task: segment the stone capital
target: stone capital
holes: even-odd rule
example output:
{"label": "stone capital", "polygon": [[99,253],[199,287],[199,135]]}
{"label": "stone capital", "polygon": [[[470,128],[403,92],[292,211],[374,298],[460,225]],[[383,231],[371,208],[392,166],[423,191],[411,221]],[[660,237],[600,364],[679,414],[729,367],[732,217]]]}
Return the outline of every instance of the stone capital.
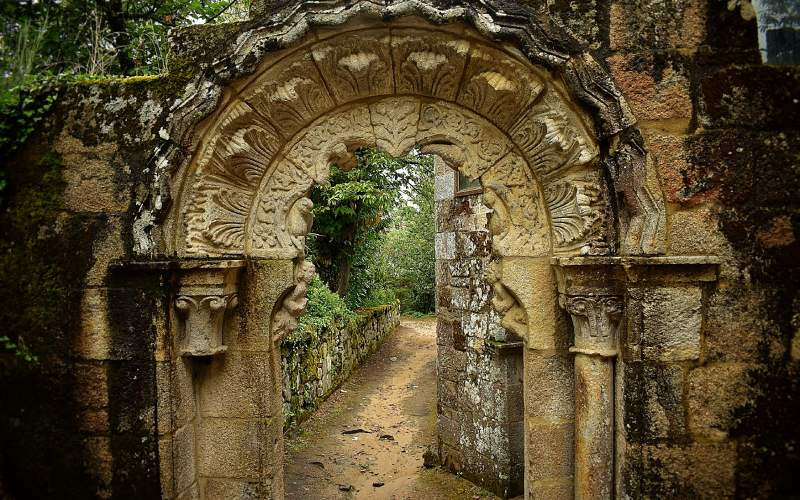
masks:
{"label": "stone capital", "polygon": [[212,356],[225,352],[227,348],[224,339],[224,322],[228,312],[238,306],[238,282],[239,272],[244,265],[244,261],[208,262],[201,266],[186,268],[178,270],[177,287],[174,302],[174,306],[178,316],[177,347],[181,356]]}
{"label": "stone capital", "polygon": [[617,343],[620,319],[623,311],[623,297],[616,295],[591,295],[565,296],[560,296],[560,302],[571,317],[574,329],[574,345],[570,348],[570,352],[597,355],[605,357],[614,357],[617,353]]}

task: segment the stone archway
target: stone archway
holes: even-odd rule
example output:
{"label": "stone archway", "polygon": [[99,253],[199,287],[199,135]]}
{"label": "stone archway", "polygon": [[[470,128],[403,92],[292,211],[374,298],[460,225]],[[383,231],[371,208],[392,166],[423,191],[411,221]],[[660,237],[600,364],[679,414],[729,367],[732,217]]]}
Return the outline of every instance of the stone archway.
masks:
{"label": "stone archway", "polygon": [[[388,22],[367,19],[345,23],[351,16],[339,16],[341,27],[313,30],[304,36],[287,35],[292,47],[263,56],[253,74],[233,81],[223,89],[216,111],[184,135],[179,125],[168,135],[181,136],[193,155],[172,172],[169,197],[175,201],[162,225],[163,253],[175,256],[187,267],[179,279],[175,337],[185,344],[191,337],[207,343],[197,354],[227,350],[225,362],[208,369],[226,375],[262,365],[274,371],[270,384],[250,388],[274,393],[254,405],[247,395],[231,401],[236,406],[228,415],[219,402],[226,400],[225,383],[201,381],[211,408],[192,424],[197,444],[173,455],[173,461],[189,462],[195,478],[211,478],[204,491],[245,492],[251,484],[259,495],[280,496],[281,436],[273,421],[280,392],[275,382],[275,317],[287,300],[302,301],[304,238],[310,227],[308,193],[315,182],[324,182],[331,162],[347,164],[358,147],[377,146],[396,156],[417,145],[472,178],[481,178],[485,202],[491,209],[494,304],[505,325],[526,341],[525,371],[542,377],[547,391],[526,391],[526,492],[533,495],[611,496],[614,488],[614,365],[626,281],[618,255],[659,254],[663,249],[665,214],[660,189],[636,130],[625,126],[627,109],[610,81],[588,55],[572,58],[544,57],[556,70],[534,64],[514,47],[490,40],[463,24],[435,26],[412,16]],[[227,61],[252,55],[269,35],[255,29],[238,40],[237,50]],[[574,342],[558,309],[559,303],[573,316]],[[236,448],[237,441],[261,442],[255,455]],[[176,119],[203,99],[196,96],[175,111]],[[602,109],[593,118],[578,98]],[[603,393],[597,405],[586,394]],[[579,393],[573,398],[573,376]],[[247,265],[245,277],[236,270]]]}

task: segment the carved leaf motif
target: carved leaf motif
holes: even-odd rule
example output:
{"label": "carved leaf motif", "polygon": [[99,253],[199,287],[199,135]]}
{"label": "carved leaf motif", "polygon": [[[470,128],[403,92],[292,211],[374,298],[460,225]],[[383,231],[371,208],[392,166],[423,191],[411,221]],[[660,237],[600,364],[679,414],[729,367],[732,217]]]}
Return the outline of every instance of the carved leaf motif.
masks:
{"label": "carved leaf motif", "polygon": [[544,90],[544,86],[529,69],[494,49],[475,46],[472,50],[470,60],[457,101],[461,104],[487,118],[502,129],[506,129],[516,122],[525,111],[534,104]]}
{"label": "carved leaf motif", "polygon": [[594,175],[587,173],[585,178],[576,178],[570,182],[560,182],[547,187],[546,191],[547,203],[550,210],[555,242],[563,250],[574,248],[580,248],[582,254],[606,254],[610,247],[602,230],[605,220],[606,209],[599,183],[599,179]]}
{"label": "carved leaf motif", "polygon": [[232,221],[220,220],[211,222],[208,227],[203,233],[207,240],[217,246],[228,249],[235,248],[243,248],[244,236],[244,225],[243,221]]}
{"label": "carved leaf motif", "polygon": [[547,188],[547,202],[550,209],[552,223],[556,241],[560,245],[573,242],[582,237],[584,232],[584,224],[578,208],[576,199],[577,187],[563,183],[551,186]]}
{"label": "carved leaf motif", "polygon": [[393,93],[392,63],[388,48],[389,44],[388,33],[381,31],[363,31],[356,33],[340,36],[334,40],[320,42],[310,50],[331,92],[338,103],[343,103],[355,98]]}
{"label": "carved leaf motif", "polygon": [[400,30],[394,34],[392,41],[393,58],[396,63],[396,80],[398,93],[425,95],[436,97],[451,101],[455,99],[460,78],[464,70],[469,43],[463,40],[441,34],[434,35],[422,30]]}
{"label": "carved leaf motif", "polygon": [[418,100],[411,98],[393,98],[382,100],[370,106],[370,113],[376,137],[377,146],[394,156],[400,156],[415,146],[420,104]]}
{"label": "carved leaf motif", "polygon": [[285,59],[268,70],[242,92],[243,99],[253,106],[259,113],[273,123],[285,138],[290,137],[312,120],[331,108],[334,104],[309,54],[305,53],[298,56]]}
{"label": "carved leaf motif", "polygon": [[471,178],[478,178],[508,152],[512,146],[505,136],[490,123],[470,112],[466,112],[451,104],[441,102],[422,105],[421,116],[416,141],[422,148],[423,152],[441,153],[443,144],[454,146],[458,153],[450,152],[449,158],[463,157],[463,164],[450,166],[458,169]]}

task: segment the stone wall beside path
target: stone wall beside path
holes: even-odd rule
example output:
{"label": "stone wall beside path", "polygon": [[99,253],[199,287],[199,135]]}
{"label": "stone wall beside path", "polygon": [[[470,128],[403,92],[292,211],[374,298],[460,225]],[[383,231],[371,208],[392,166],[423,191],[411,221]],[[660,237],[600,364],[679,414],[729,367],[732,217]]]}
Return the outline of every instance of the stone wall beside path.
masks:
{"label": "stone wall beside path", "polygon": [[358,366],[370,355],[376,351],[383,341],[400,323],[399,303],[375,307],[360,310],[357,320],[349,325],[335,324],[316,335],[300,340],[286,340],[281,346],[283,381],[284,419],[284,429],[288,430],[311,415],[321,402],[334,390],[349,377],[354,368]]}

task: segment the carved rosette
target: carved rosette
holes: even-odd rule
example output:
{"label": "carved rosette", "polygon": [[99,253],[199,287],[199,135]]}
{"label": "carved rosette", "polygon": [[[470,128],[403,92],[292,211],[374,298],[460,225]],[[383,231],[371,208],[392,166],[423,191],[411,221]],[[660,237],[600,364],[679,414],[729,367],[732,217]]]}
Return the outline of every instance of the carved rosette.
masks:
{"label": "carved rosette", "polygon": [[574,345],[570,348],[570,352],[609,357],[617,356],[617,350],[620,319],[623,309],[623,300],[621,296],[611,295],[561,296],[562,307],[569,313],[572,320],[574,331]]}
{"label": "carved rosette", "polygon": [[179,289],[174,300],[174,306],[178,316],[177,349],[182,356],[212,356],[225,352],[227,348],[224,337],[224,324],[229,312],[238,305],[237,285],[239,270],[245,265],[241,260],[231,262],[224,262],[218,267],[210,264],[194,269],[182,270],[179,279]]}

